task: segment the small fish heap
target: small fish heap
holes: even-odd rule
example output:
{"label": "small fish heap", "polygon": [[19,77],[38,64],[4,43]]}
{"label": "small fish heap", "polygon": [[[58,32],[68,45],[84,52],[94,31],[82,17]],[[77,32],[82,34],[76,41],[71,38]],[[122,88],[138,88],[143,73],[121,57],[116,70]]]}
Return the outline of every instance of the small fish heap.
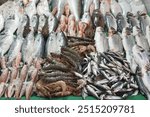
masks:
{"label": "small fish heap", "polygon": [[150,43],[150,18],[148,15],[148,5],[144,5],[145,1],[139,0],[14,0],[3,3],[0,7],[0,97],[4,97],[9,98],[14,97],[19,100],[24,95],[28,100],[33,95],[50,98],[53,97],[58,97],[71,95],[82,96],[84,100],[88,95],[93,96],[97,99],[125,99],[129,96],[133,95],[137,95],[139,91],[149,99],[150,99],[150,65],[149,61]]}

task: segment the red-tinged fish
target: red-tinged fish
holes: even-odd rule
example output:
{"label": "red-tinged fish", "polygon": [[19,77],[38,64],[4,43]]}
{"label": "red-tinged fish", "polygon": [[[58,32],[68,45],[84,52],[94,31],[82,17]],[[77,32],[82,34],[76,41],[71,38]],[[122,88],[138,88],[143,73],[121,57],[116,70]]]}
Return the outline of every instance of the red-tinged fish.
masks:
{"label": "red-tinged fish", "polygon": [[29,100],[33,92],[33,88],[36,80],[37,80],[38,70],[36,69],[32,72],[31,77],[31,81],[28,82],[26,89],[26,93],[25,96],[26,94],[26,99]]}
{"label": "red-tinged fish", "polygon": [[27,76],[28,68],[27,64],[26,66],[25,64],[22,69],[20,74],[20,78],[17,79],[16,87],[15,91],[15,95],[16,99],[19,99],[20,93],[23,86],[23,84]]}

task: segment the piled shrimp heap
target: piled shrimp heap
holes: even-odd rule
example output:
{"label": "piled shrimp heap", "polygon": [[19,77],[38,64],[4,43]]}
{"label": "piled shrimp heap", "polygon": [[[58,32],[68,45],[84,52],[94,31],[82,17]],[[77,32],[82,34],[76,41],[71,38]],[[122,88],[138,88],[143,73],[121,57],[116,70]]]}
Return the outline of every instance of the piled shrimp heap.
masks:
{"label": "piled shrimp heap", "polygon": [[[0,6],[0,67],[1,71],[0,80],[0,97],[4,96],[8,98],[14,97],[19,100],[24,95],[28,100],[32,95],[36,95],[44,97],[58,97],[72,95],[82,96],[84,100],[89,95],[93,96],[98,99],[125,99],[131,95],[137,95],[140,89],[149,99],[150,89],[148,84],[147,86],[149,75],[145,75],[149,72],[149,60],[148,53],[150,49],[150,18],[148,15],[145,7],[141,0],[80,0],[16,0],[12,1],[9,1]],[[143,62],[142,66],[140,62]]]}

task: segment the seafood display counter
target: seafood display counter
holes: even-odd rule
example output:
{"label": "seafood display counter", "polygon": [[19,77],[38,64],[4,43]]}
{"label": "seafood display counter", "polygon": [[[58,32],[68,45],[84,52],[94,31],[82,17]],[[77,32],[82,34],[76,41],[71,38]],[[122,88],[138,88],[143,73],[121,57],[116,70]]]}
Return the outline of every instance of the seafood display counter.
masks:
{"label": "seafood display counter", "polygon": [[28,99],[35,100],[97,100],[143,100],[150,99],[150,29],[149,2],[138,0],[10,0],[0,5],[0,100]]}

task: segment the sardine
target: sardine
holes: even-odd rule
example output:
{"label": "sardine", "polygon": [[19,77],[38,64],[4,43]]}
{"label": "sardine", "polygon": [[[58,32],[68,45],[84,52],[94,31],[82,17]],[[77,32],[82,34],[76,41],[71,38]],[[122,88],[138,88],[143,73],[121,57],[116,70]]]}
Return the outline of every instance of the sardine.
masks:
{"label": "sardine", "polygon": [[70,7],[70,9],[72,13],[75,17],[76,21],[79,21],[81,16],[81,9],[82,1],[80,0],[68,0],[68,3]]}
{"label": "sardine", "polygon": [[117,2],[115,1],[117,0],[111,0],[110,5],[112,14],[116,17],[118,13],[121,13],[122,15],[123,12],[121,7],[119,3]]}
{"label": "sardine", "polygon": [[97,52],[102,53],[108,51],[109,47],[108,44],[108,40],[105,35],[103,31],[102,33],[102,28],[101,27],[97,27],[96,30],[94,40],[95,40],[95,44]]}
{"label": "sardine", "polygon": [[146,27],[146,38],[148,41],[149,47],[150,45],[150,25],[149,25],[147,26]]}
{"label": "sardine", "polygon": [[100,1],[98,0],[93,0],[93,3],[95,7],[95,9],[100,9]]}
{"label": "sardine", "polygon": [[89,94],[97,98],[98,100],[99,98],[97,94],[93,88],[91,86],[87,85],[86,88]]}

